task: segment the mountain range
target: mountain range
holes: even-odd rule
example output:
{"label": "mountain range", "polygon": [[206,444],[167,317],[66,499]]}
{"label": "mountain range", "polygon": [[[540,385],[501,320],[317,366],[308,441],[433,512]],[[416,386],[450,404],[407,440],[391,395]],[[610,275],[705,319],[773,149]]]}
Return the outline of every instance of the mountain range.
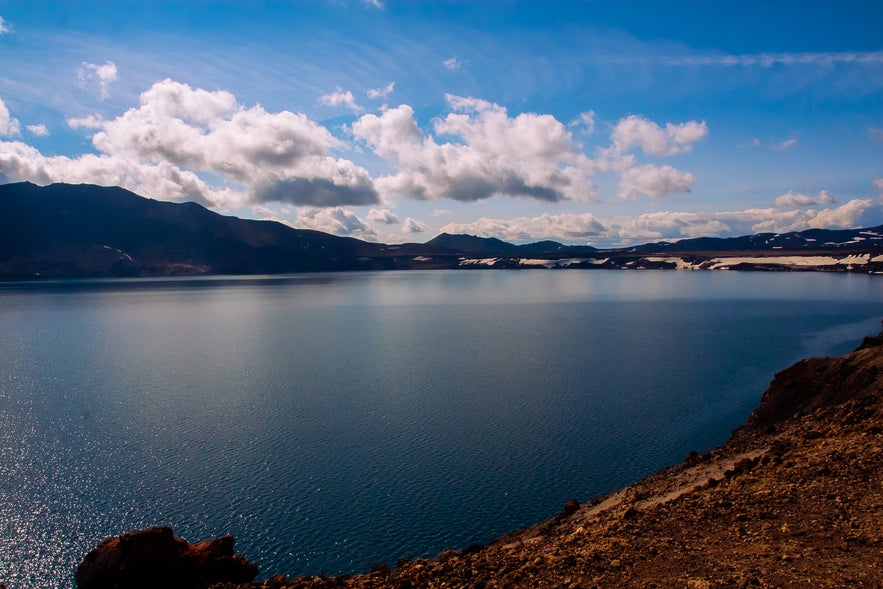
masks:
{"label": "mountain range", "polygon": [[[383,244],[291,227],[277,222],[242,219],[215,213],[196,203],[174,203],[144,198],[122,188],[87,185],[54,184],[42,187],[27,182],[0,185],[0,279],[227,274],[256,274],[329,271],[442,268],[523,268],[527,267],[638,268],[757,269],[757,258],[770,269],[827,269],[875,272],[883,270],[883,227],[840,230],[815,229],[781,234],[767,233],[731,238],[701,238],[652,243],[626,248],[601,250],[585,245],[568,245],[548,240],[518,246],[495,238],[443,233],[425,243]],[[786,268],[772,260],[787,252],[792,263],[795,255],[803,257],[802,263]],[[736,265],[720,261],[740,256]]]}

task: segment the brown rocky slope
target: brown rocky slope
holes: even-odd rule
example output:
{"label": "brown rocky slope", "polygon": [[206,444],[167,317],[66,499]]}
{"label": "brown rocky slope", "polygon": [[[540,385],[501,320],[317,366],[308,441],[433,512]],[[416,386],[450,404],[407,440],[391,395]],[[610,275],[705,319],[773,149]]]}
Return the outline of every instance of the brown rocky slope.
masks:
{"label": "brown rocky slope", "polygon": [[661,471],[615,493],[583,504],[570,502],[562,514],[544,523],[505,536],[488,545],[441,553],[435,560],[403,560],[393,569],[377,564],[370,572],[357,576],[284,578],[278,575],[259,583],[218,583],[214,589],[364,588],[521,587],[883,587],[883,334],[865,340],[856,351],[838,358],[808,358],[777,374],[757,410],[725,445],[702,454],[691,453],[684,463]]}

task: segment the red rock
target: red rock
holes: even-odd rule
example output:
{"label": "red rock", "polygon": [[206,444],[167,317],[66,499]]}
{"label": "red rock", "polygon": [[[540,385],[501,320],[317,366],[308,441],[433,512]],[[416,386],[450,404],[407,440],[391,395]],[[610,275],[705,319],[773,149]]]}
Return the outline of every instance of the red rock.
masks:
{"label": "red rock", "polygon": [[144,589],[156,587],[164,587],[170,589],[204,589],[212,584],[220,582],[242,583],[252,580],[258,571],[257,566],[234,553],[235,538],[228,536],[190,545],[183,539],[175,538],[170,527],[157,527],[125,534],[107,539],[89,553],[78,567],[74,577],[80,589]]}

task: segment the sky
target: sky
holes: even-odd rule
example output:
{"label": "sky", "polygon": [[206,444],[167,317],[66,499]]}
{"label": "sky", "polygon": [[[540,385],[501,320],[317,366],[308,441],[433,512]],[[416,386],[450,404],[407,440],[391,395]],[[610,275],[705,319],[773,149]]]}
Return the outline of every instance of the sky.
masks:
{"label": "sky", "polygon": [[474,234],[523,243],[547,239],[603,247],[703,236],[726,236],[823,228],[869,227],[883,223],[883,3],[864,1],[568,1],[266,0],[166,2],[0,0],[0,182],[115,184],[156,200],[197,201],[217,212],[388,243],[425,242],[441,232]]}

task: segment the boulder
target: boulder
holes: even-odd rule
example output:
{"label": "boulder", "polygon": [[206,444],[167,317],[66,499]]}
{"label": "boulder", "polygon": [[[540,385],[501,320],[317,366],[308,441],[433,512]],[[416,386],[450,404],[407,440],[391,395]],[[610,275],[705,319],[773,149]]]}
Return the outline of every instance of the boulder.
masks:
{"label": "boulder", "polygon": [[87,555],[76,571],[75,579],[79,589],[143,589],[161,587],[172,589],[205,589],[213,584],[222,582],[239,583],[250,582],[256,575],[259,567],[234,552],[235,539],[230,535],[191,545],[181,538],[175,538],[172,529],[168,527],[156,527],[124,534],[106,539]]}

